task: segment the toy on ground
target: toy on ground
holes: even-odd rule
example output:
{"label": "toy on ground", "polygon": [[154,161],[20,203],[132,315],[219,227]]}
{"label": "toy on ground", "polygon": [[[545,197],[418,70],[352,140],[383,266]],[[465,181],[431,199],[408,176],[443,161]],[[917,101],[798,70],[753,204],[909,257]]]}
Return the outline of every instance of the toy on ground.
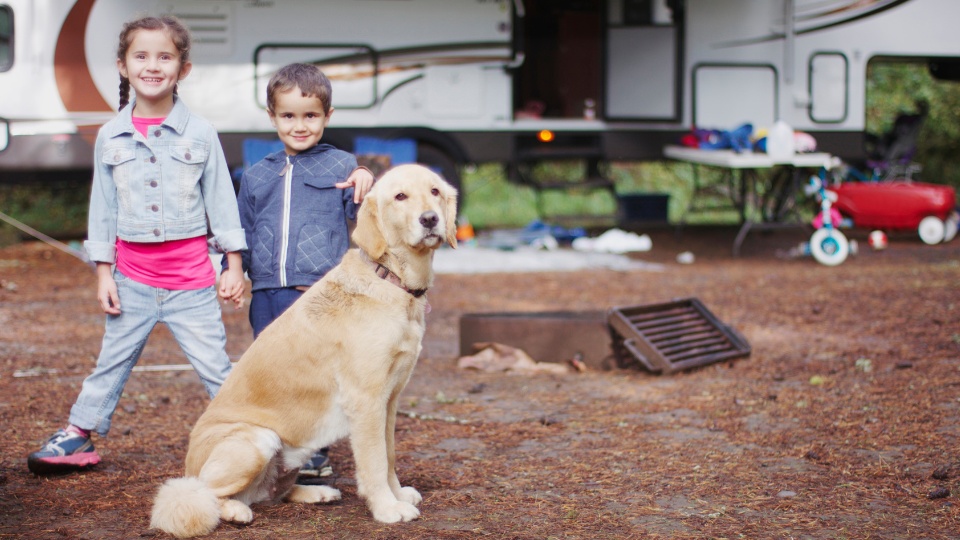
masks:
{"label": "toy on ground", "polygon": [[884,250],[887,246],[888,240],[886,234],[881,230],[874,230],[870,232],[868,238],[868,242],[869,246],[875,250]]}
{"label": "toy on ground", "polygon": [[826,171],[822,169],[820,175],[811,177],[807,190],[807,194],[815,194],[820,203],[820,209],[814,221],[814,225],[817,229],[811,237],[809,244],[810,253],[819,263],[829,266],[835,266],[844,262],[850,253],[850,245],[845,235],[837,228],[840,224],[837,211],[832,207],[838,197],[834,191],[826,189]]}
{"label": "toy on ground", "polygon": [[907,230],[916,230],[923,242],[931,245],[949,241],[956,235],[960,217],[956,209],[957,202],[954,187],[901,179],[870,182],[843,182],[828,189],[837,195],[833,205],[842,216],[851,220],[853,227],[875,229],[884,231]]}

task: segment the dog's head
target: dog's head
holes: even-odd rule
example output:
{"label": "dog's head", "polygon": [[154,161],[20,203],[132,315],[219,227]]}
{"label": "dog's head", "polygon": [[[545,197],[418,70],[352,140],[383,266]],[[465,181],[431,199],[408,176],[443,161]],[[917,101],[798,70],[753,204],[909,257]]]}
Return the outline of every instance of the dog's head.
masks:
{"label": "dog's head", "polygon": [[435,249],[445,241],[452,247],[457,247],[456,234],[457,191],[437,174],[422,165],[406,164],[391,168],[379,179],[365,197],[360,209],[355,230],[352,237],[355,243],[373,259],[379,259],[389,247],[404,246],[417,251]]}

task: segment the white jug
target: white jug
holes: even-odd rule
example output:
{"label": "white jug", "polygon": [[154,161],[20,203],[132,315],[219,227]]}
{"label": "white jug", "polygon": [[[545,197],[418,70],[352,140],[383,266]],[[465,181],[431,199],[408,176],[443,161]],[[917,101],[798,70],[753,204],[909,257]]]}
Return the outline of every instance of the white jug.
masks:
{"label": "white jug", "polygon": [[769,156],[776,161],[791,159],[795,152],[794,132],[791,126],[782,120],[777,120],[767,134],[766,149]]}

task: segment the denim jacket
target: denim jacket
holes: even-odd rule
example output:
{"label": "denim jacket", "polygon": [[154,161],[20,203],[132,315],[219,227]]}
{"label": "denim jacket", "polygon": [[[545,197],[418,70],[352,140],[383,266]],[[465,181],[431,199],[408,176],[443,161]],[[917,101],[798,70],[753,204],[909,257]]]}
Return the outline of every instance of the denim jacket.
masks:
{"label": "denim jacket", "polygon": [[[357,166],[355,157],[330,145],[320,144],[291,157],[281,151],[270,154],[243,172],[239,194],[239,203],[241,224],[246,233],[249,250],[242,253],[244,268],[252,282],[252,290],[313,285],[337,264],[349,247],[348,220],[355,221],[358,207],[353,201],[354,188],[338,189],[334,184],[345,180]],[[288,159],[292,167],[287,170]]]}
{"label": "denim jacket", "polygon": [[246,249],[246,239],[240,224],[237,202],[232,181],[216,131],[209,122],[191,113],[181,99],[175,98],[174,106],[160,126],[150,126],[146,138],[133,127],[132,119],[133,103],[124,108],[116,117],[101,127],[95,144],[94,173],[88,221],[88,238],[84,246],[91,261],[115,263],[117,238],[132,242],[153,243],[205,236],[212,247],[224,253]]}

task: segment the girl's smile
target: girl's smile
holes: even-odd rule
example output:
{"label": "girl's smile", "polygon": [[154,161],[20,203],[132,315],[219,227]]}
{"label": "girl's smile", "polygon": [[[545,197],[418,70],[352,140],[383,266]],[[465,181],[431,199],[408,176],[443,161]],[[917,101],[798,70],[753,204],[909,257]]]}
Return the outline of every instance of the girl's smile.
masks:
{"label": "girl's smile", "polygon": [[182,62],[179,51],[168,33],[162,30],[137,30],[123,60],[118,60],[118,68],[121,74],[128,79],[136,94],[136,115],[148,117],[164,117],[172,108],[174,91],[178,82],[189,74],[192,64]]}

